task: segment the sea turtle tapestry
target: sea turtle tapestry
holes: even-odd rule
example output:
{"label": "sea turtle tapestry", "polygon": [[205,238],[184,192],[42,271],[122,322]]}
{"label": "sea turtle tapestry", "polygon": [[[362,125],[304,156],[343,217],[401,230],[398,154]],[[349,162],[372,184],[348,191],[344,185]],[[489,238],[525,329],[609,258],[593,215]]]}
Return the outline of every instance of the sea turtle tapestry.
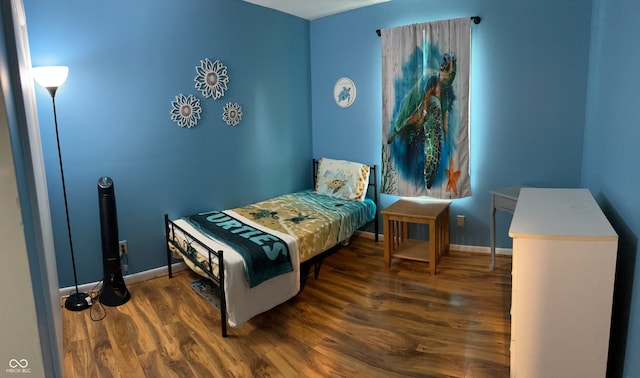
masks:
{"label": "sea turtle tapestry", "polygon": [[464,18],[404,26],[382,30],[382,68],[383,112],[382,141],[382,193],[404,196],[425,196],[450,199],[471,196],[469,169],[469,83],[470,41],[470,19]]}

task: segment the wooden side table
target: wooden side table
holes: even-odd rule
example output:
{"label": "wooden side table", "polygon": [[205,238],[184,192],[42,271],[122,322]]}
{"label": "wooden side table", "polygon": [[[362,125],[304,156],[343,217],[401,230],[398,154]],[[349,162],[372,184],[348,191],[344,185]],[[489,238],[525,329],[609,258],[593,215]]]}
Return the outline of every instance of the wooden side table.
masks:
{"label": "wooden side table", "polygon": [[[391,257],[429,262],[431,275],[435,275],[437,263],[441,256],[448,253],[450,244],[449,201],[415,201],[402,199],[382,210],[384,233],[384,259],[386,266],[390,267]],[[429,227],[429,242],[409,239],[408,234],[408,223],[427,224]]]}

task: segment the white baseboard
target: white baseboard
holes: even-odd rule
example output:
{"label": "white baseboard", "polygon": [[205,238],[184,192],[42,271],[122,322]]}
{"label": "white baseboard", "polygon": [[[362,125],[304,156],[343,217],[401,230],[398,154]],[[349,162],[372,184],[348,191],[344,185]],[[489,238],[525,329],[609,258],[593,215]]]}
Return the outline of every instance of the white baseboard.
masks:
{"label": "white baseboard", "polygon": [[[454,244],[450,244],[450,249],[457,251],[474,253],[489,254],[491,253],[491,247],[477,246],[462,245]],[[512,256],[512,248],[496,248],[496,255],[505,255]]]}
{"label": "white baseboard", "polygon": [[[147,280],[161,276],[164,276],[168,274],[167,267],[165,266],[156,268],[124,276],[125,284],[131,284]],[[101,283],[103,281],[94,282],[78,285],[78,291],[87,293],[95,291]],[[68,287],[60,288],[59,293],[61,297],[65,297],[75,290],[75,286],[70,286]],[[188,268],[184,262],[178,262],[173,264],[172,265],[172,271],[177,272]]]}
{"label": "white baseboard", "polygon": [[[147,280],[168,274],[166,266],[156,268],[137,273],[124,276],[125,283],[130,284]],[[450,249],[457,251],[475,253],[490,254],[490,247],[451,244]],[[102,281],[95,282],[78,285],[78,290],[85,293],[95,291]],[[187,265],[183,262],[172,263],[172,271],[176,272],[187,269]],[[75,290],[74,286],[59,288],[60,297],[65,297]],[[356,235],[373,240],[375,239],[375,233],[367,231],[357,231]],[[512,255],[512,249],[506,248],[496,248],[496,255]],[[384,235],[380,232],[379,237],[380,242],[384,240]]]}
{"label": "white baseboard", "polygon": [[[462,245],[454,244],[450,244],[450,249],[457,251],[475,253],[490,254],[491,250],[491,247],[477,246]],[[375,233],[368,231],[356,231],[356,235],[369,239],[374,240],[375,238]],[[496,248],[496,255],[512,255],[512,248]],[[382,241],[384,240],[384,236],[381,232],[379,235],[379,240]]]}

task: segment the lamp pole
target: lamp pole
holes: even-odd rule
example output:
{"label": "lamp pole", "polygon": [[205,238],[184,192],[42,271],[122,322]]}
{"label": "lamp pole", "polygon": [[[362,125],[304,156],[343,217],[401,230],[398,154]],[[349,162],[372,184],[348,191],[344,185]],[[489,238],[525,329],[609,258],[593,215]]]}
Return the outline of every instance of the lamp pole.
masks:
{"label": "lamp pole", "polygon": [[56,92],[60,85],[62,85],[66,79],[68,72],[68,67],[55,66],[53,67],[39,67],[33,69],[34,79],[48,90],[52,98],[54,121],[59,162],[64,201],[67,228],[73,271],[75,288],[75,292],[69,295],[65,302],[65,308],[72,311],[80,311],[90,307],[91,303],[90,298],[88,294],[79,292],[75,260],[69,214],[65,178],[62,159],[58,127],[55,97]]}

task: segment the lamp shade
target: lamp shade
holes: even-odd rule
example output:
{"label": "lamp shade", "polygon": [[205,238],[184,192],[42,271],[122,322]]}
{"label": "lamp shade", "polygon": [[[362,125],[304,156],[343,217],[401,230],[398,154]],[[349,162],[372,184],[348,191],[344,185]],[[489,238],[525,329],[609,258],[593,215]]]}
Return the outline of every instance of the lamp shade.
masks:
{"label": "lamp shade", "polygon": [[47,88],[57,88],[63,84],[66,80],[68,75],[68,66],[43,66],[41,67],[36,67],[32,68],[32,74],[35,81],[40,85]]}

